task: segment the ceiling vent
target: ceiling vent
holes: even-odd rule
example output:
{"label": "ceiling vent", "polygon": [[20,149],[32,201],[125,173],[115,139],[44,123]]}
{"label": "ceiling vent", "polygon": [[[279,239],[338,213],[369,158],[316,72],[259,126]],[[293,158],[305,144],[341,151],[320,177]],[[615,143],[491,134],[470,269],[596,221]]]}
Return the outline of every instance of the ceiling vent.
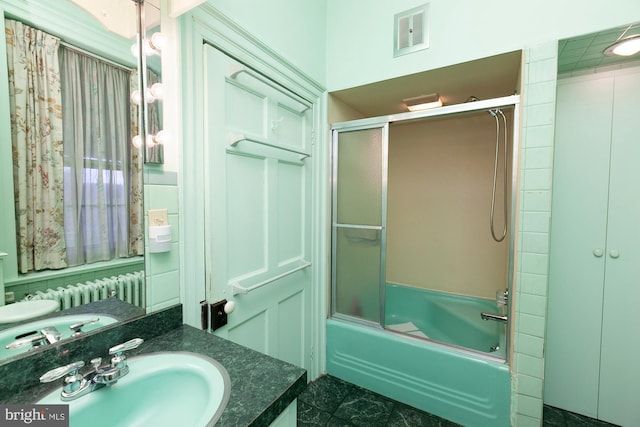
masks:
{"label": "ceiling vent", "polygon": [[429,3],[421,6],[396,14],[394,18],[395,23],[394,30],[394,57],[403,55],[420,50],[425,49],[429,47]]}

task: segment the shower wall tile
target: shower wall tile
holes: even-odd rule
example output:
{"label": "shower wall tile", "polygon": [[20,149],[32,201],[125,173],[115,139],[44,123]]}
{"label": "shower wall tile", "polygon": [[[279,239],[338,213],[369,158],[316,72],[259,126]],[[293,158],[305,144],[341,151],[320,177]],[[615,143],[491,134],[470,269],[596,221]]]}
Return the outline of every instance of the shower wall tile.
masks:
{"label": "shower wall tile", "polygon": [[531,417],[521,414],[518,413],[516,419],[515,423],[513,425],[520,427],[540,427],[540,419],[535,417]]}
{"label": "shower wall tile", "polygon": [[524,293],[519,294],[519,300],[520,312],[544,317],[546,313],[546,297],[542,296]]}
{"label": "shower wall tile", "polygon": [[552,173],[551,169],[540,169],[528,170],[524,169],[524,181],[523,188],[526,190],[542,190],[551,188],[552,178]]}
{"label": "shower wall tile", "polygon": [[548,147],[552,146],[553,136],[554,131],[553,126],[549,125],[543,125],[541,126],[536,126],[527,128],[526,132],[524,132],[524,136],[526,136],[526,141],[523,146],[526,148],[531,148]]}
{"label": "shower wall tile", "polygon": [[531,356],[524,354],[517,354],[518,362],[518,372],[522,374],[528,375],[537,378],[543,378],[543,366],[542,359],[538,357]]}
{"label": "shower wall tile", "polygon": [[533,126],[537,126],[548,125],[552,124],[555,114],[555,104],[550,102],[549,103],[532,105],[527,106],[527,115],[525,118],[525,126],[529,127]]}
{"label": "shower wall tile", "polygon": [[535,397],[542,395],[543,389],[543,384],[541,379],[523,374],[518,377],[518,382],[517,389],[518,393],[523,395]]}
{"label": "shower wall tile", "polygon": [[[539,62],[545,60],[555,60],[557,56],[557,43],[546,43],[546,44],[534,47],[529,48],[527,51],[528,56],[527,58],[529,63],[535,62],[533,63]],[[556,64],[553,64],[554,69]]]}
{"label": "shower wall tile", "polygon": [[524,164],[527,169],[550,169],[552,165],[552,147],[542,147],[540,148],[528,148],[524,150],[525,160]]}
{"label": "shower wall tile", "polygon": [[526,354],[534,357],[541,358],[543,357],[543,353],[544,341],[542,338],[526,334],[520,333],[517,335],[519,348],[522,354]]}
{"label": "shower wall tile", "polygon": [[539,412],[542,412],[542,399],[520,394],[518,397],[518,406],[520,414],[534,418]]}
{"label": "shower wall tile", "polygon": [[520,332],[539,337],[544,337],[545,329],[545,318],[541,316],[534,315],[523,313],[519,313],[518,316],[519,324],[517,330]]}
{"label": "shower wall tile", "polygon": [[529,61],[527,69],[528,73],[526,84],[531,85],[537,83],[549,81],[555,81],[557,78],[557,58],[550,58],[538,61],[530,62]]}
{"label": "shower wall tile", "polygon": [[551,206],[551,192],[548,190],[524,190],[524,198],[523,209],[527,211],[535,211],[548,212]]}
{"label": "shower wall tile", "polygon": [[521,225],[521,231],[526,232],[539,232],[548,233],[549,229],[549,214],[546,212],[528,212],[524,211],[523,218]]}
{"label": "shower wall tile", "polygon": [[533,84],[530,85],[528,89],[528,95],[525,101],[525,105],[529,106],[538,104],[551,103],[555,103],[556,88],[556,84],[555,80],[551,80]]}
{"label": "shower wall tile", "polygon": [[[521,273],[532,273],[540,275],[543,277],[547,274],[548,270],[548,255],[544,254],[531,253],[523,252],[521,259]],[[522,289],[524,293],[526,289]]]}
{"label": "shower wall tile", "polygon": [[550,222],[556,82],[557,78],[557,41],[524,49],[523,86],[522,133],[520,198],[521,213],[518,234],[521,241],[516,258],[518,269],[516,284],[515,316],[512,376],[512,410],[511,423],[519,427],[540,426],[542,421],[542,397],[544,362],[543,357],[548,279],[549,228]]}
{"label": "shower wall tile", "polygon": [[540,274],[534,274],[527,272],[521,272],[520,277],[520,286],[519,286],[521,293],[524,293],[541,296],[546,296],[547,292],[547,280],[546,273]]}
{"label": "shower wall tile", "polygon": [[549,247],[549,237],[548,233],[536,232],[524,232],[522,238],[522,246],[521,250],[525,252],[532,253],[537,253],[541,254],[548,253]]}

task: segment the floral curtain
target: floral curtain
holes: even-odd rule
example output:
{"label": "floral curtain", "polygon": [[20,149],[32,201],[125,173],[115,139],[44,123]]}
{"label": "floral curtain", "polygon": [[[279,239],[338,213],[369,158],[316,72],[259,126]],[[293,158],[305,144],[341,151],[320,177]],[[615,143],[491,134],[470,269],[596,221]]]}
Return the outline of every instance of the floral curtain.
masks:
{"label": "floral curtain", "polygon": [[[129,202],[131,213],[130,217],[129,230],[130,251],[132,255],[142,255],[144,252],[144,237],[143,220],[144,216],[143,201],[143,158],[141,150],[132,146],[130,153],[130,163],[131,167],[130,174],[130,187]],[[133,103],[131,103],[130,113],[131,131],[131,136],[139,135],[139,121],[138,112],[139,108]],[[138,74],[136,69],[130,73],[130,87],[134,88],[138,87]]]}
{"label": "floral curtain", "polygon": [[61,90],[58,57],[59,39],[13,20],[5,20],[10,97],[10,113],[12,128],[12,139],[18,266],[19,272],[24,273],[34,270],[66,268],[66,246],[64,234],[63,177],[63,143],[61,101]]}

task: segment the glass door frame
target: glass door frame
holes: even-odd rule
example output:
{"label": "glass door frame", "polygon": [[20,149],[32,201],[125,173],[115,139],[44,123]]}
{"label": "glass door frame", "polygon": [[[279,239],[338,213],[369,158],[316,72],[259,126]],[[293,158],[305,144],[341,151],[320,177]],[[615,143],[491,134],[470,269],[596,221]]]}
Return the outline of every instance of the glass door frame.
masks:
{"label": "glass door frame", "polygon": [[[332,126],[331,137],[331,226],[332,230],[331,237],[331,290],[330,313],[331,317],[347,319],[353,322],[365,324],[368,326],[383,329],[384,325],[385,301],[385,287],[382,283],[386,276],[386,224],[387,184],[389,127],[389,121],[371,121],[362,125],[345,122]],[[339,160],[338,153],[338,142],[340,133],[380,129],[381,135],[381,222],[379,226],[374,226],[358,224],[343,224],[337,223],[338,211],[337,205],[338,165]],[[337,296],[337,270],[336,266],[337,260],[336,254],[337,248],[337,232],[339,228],[353,228],[379,230],[381,235],[380,241],[379,298],[379,321],[377,322],[337,312],[336,304]]]}
{"label": "glass door frame", "polygon": [[[512,139],[511,197],[509,221],[509,238],[507,282],[509,297],[507,308],[508,319],[505,331],[505,360],[510,361],[510,349],[515,312],[513,308],[514,286],[517,271],[515,271],[517,228],[519,193],[518,177],[520,169],[519,164],[520,150],[519,131],[520,95],[507,96],[452,105],[428,110],[395,114],[336,123],[331,125],[331,187],[332,215],[331,219],[332,229],[331,254],[331,317],[350,321],[381,329],[385,328],[385,308],[386,258],[386,219],[389,125],[395,123],[450,116],[502,108],[513,108]],[[380,322],[376,323],[352,316],[336,313],[336,231],[337,205],[336,201],[337,189],[337,138],[341,132],[383,128],[383,168],[382,175],[383,207],[381,249],[380,294]]]}

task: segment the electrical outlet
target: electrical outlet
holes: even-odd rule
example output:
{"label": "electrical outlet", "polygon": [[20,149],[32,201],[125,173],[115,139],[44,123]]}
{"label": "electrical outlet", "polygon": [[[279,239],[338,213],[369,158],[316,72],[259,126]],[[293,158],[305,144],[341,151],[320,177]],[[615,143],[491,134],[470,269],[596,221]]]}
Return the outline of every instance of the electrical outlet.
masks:
{"label": "electrical outlet", "polygon": [[167,209],[156,209],[154,210],[148,210],[149,226],[159,226],[168,225],[168,218]]}

